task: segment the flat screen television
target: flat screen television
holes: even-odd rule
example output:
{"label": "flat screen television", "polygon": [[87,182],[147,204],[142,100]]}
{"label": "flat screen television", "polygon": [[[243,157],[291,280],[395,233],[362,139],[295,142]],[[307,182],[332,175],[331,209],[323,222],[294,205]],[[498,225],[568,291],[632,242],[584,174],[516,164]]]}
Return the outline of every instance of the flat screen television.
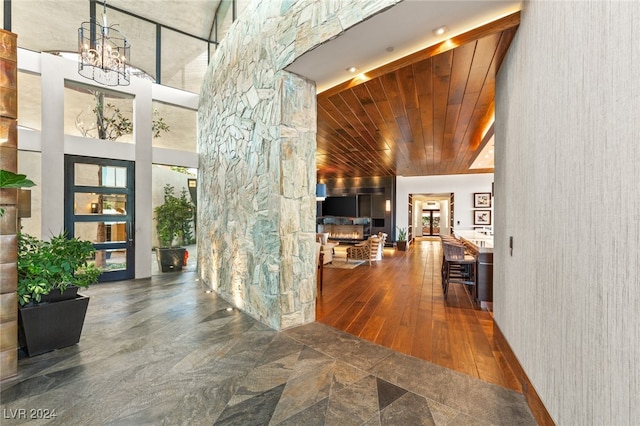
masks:
{"label": "flat screen television", "polygon": [[323,216],[336,216],[357,217],[357,200],[356,196],[328,196],[323,203],[322,210]]}

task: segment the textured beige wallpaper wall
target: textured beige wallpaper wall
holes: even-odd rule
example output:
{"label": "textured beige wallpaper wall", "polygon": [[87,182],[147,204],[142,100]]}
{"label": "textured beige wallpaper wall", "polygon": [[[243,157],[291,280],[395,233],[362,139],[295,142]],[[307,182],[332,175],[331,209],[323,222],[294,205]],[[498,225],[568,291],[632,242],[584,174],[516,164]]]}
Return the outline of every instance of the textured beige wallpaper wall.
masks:
{"label": "textured beige wallpaper wall", "polygon": [[[638,424],[640,413],[640,187],[640,1],[525,2],[521,25],[497,80],[495,197],[496,239],[494,302],[495,318],[553,418],[561,425],[615,425]],[[509,236],[514,237],[513,256],[508,251]]]}

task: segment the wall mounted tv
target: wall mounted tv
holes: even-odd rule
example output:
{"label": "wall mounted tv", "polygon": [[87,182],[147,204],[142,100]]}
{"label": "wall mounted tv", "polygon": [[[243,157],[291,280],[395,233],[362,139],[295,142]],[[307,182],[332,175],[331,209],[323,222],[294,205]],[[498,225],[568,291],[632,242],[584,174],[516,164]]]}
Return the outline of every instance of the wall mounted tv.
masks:
{"label": "wall mounted tv", "polygon": [[356,196],[330,196],[325,199],[322,208],[322,214],[325,216],[336,216],[357,217],[357,200]]}

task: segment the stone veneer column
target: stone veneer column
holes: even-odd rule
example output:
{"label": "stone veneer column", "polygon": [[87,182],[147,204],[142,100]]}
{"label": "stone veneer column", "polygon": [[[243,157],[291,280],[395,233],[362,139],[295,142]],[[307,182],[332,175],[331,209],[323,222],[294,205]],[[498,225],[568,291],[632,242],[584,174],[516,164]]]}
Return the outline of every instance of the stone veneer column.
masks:
{"label": "stone veneer column", "polygon": [[233,25],[213,57],[202,87],[198,115],[198,142],[200,155],[198,197],[198,259],[201,278],[213,289],[233,304],[272,328],[282,329],[315,321],[316,270],[315,265],[316,101],[315,83],[283,70],[298,57],[350,27],[395,4],[398,0],[345,1],[265,0],[252,2]]}
{"label": "stone veneer column", "polygon": [[[0,375],[0,380],[17,374],[17,240],[17,189],[0,189],[0,206],[5,209],[5,214],[0,220]],[[16,35],[4,30],[0,30],[0,168],[12,172],[17,172],[17,47]]]}

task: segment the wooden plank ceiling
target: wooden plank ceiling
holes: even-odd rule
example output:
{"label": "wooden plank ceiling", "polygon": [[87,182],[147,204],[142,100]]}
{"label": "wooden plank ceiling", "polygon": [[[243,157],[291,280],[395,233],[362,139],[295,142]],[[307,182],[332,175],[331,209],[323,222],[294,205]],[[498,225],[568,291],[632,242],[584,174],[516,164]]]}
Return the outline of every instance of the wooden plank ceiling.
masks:
{"label": "wooden plank ceiling", "polygon": [[493,169],[468,169],[493,132],[495,75],[515,34],[521,16],[518,12],[391,63],[318,94],[317,166],[319,178],[382,176],[415,176],[493,172]]}

